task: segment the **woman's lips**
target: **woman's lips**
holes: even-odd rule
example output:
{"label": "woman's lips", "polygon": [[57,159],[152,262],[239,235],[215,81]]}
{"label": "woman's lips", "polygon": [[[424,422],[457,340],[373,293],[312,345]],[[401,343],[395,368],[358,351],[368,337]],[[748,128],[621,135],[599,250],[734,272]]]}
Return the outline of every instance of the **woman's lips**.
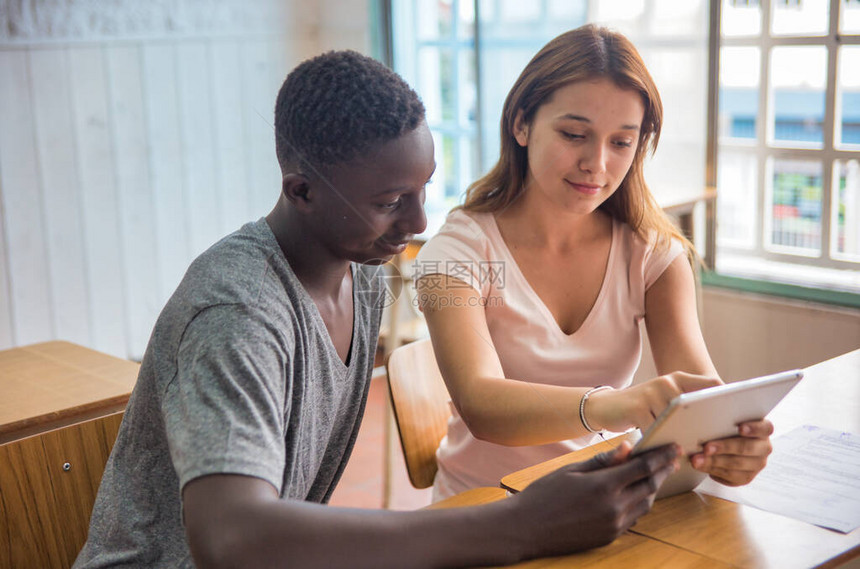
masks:
{"label": "woman's lips", "polygon": [[575,190],[586,195],[596,195],[600,190],[602,186],[590,184],[583,184],[571,182],[567,181],[568,184]]}

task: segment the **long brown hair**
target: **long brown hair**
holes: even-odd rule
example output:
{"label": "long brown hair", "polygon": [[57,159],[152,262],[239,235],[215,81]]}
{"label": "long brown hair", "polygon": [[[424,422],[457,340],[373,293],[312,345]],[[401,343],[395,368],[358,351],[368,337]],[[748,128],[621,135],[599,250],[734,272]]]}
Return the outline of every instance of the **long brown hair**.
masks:
{"label": "long brown hair", "polygon": [[642,95],[644,114],[633,162],[619,188],[599,207],[612,217],[627,223],[643,241],[654,239],[660,246],[667,246],[671,237],[680,240],[691,254],[694,250],[657,204],[644,180],[643,169],[645,154],[656,150],[662,124],[662,103],[656,86],[636,48],[625,36],[602,27],[586,25],[556,37],[543,47],[526,66],[512,87],[505,101],[502,113],[500,159],[490,172],[469,186],[462,209],[471,212],[494,212],[503,210],[515,201],[522,192],[528,167],[527,149],[519,145],[514,137],[514,125],[518,113],[522,112],[524,124],[530,124],[539,108],[560,88],[575,82],[607,77],[621,88],[633,90]]}

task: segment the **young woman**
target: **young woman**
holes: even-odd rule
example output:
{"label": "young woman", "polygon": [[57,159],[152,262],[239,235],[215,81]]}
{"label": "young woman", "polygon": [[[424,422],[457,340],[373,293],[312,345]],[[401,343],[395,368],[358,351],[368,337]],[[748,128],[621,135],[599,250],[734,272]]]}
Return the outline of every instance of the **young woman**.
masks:
{"label": "young woman", "polygon": [[[503,475],[598,441],[595,432],[647,427],[675,395],[720,383],[705,346],[697,318],[691,246],[657,206],[643,178],[644,157],[657,146],[662,120],[662,104],[654,83],[634,46],[622,35],[590,25],[563,34],[546,45],[525,68],[506,98],[501,123],[501,156],[495,168],[469,188],[464,205],[452,211],[441,231],[423,247],[416,264],[419,299],[428,323],[436,356],[456,410],[439,450],[435,495],[442,498],[472,487],[497,484]],[[727,485],[747,484],[765,465],[772,425],[767,420],[742,424],[736,437],[708,443],[703,453],[690,457],[694,466]],[[639,320],[644,319],[660,378],[630,386],[641,355]]]}

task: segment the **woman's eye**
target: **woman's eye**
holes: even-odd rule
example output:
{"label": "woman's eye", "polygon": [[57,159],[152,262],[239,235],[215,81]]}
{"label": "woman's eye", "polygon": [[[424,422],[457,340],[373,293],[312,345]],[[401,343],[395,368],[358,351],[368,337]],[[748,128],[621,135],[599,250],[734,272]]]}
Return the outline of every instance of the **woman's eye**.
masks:
{"label": "woman's eye", "polygon": [[563,131],[561,131],[562,136],[568,139],[572,140],[579,139],[583,139],[585,135],[580,135],[580,134]]}
{"label": "woman's eye", "polygon": [[626,140],[615,141],[615,145],[619,147],[626,148],[630,148],[632,145],[632,141]]}

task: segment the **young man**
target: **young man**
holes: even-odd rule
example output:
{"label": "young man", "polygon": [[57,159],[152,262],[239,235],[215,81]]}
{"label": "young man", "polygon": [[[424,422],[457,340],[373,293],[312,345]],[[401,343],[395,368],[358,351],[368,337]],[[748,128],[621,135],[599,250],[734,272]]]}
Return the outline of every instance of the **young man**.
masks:
{"label": "young man", "polygon": [[432,141],[418,97],[394,72],[355,52],[332,52],[302,63],[288,76],[278,96],[275,113],[277,154],[283,175],[280,199],[268,216],[223,239],[195,260],[158,319],[96,501],[88,541],[74,566],[193,567],[441,567],[508,563],[534,556],[564,553],[610,542],[649,509],[656,488],[674,467],[675,450],[669,447],[629,460],[627,450],[549,475],[519,495],[492,505],[464,509],[410,512],[364,511],[324,507],[351,452],[364,408],[381,313],[381,284],[373,268],[403,250],[411,236],[424,230],[424,187],[435,167]]}

